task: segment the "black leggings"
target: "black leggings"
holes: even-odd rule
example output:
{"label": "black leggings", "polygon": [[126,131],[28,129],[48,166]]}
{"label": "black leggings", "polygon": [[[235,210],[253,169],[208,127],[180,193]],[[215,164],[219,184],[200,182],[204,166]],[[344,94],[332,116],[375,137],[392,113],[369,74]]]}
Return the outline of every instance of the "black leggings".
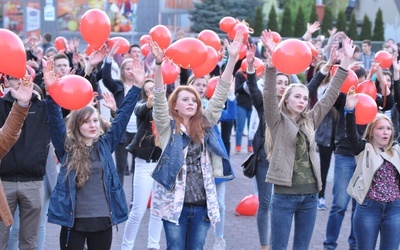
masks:
{"label": "black leggings", "polygon": [[320,159],[321,171],[322,187],[322,189],[319,193],[318,198],[322,198],[321,197],[325,198],[325,193],[327,177],[330,165],[332,154],[334,150],[334,147],[326,147],[319,144],[318,145]]}
{"label": "black leggings", "polygon": [[[84,249],[85,241],[86,239],[88,250],[108,250],[111,248],[112,240],[112,227],[103,231],[93,232],[86,232],[76,231],[71,229],[68,237],[68,227],[62,227],[60,234],[60,250],[80,250]],[[68,239],[68,246],[67,243],[67,237]]]}

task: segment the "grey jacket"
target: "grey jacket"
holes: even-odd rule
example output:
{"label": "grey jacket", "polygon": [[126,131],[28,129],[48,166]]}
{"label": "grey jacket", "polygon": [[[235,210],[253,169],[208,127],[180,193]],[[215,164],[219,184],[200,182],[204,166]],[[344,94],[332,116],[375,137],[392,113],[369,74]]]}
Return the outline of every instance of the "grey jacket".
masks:
{"label": "grey jacket", "polygon": [[[278,104],[278,100],[276,97],[276,68],[266,68],[266,82],[264,88],[264,106],[266,123],[272,138],[273,147],[270,159],[270,167],[267,176],[267,181],[274,184],[285,186],[292,186],[292,182],[293,168],[295,160],[296,146],[296,137],[299,131],[298,125],[294,122],[284,113],[279,111]],[[315,105],[311,110],[306,112],[305,115],[315,128],[320,124],[323,119],[335,102],[338,96],[340,87],[347,76],[347,71],[339,67],[337,72],[331,81],[325,95]],[[316,144],[314,138],[307,138],[310,142],[309,152],[314,174],[317,180],[318,188],[320,191],[322,187],[320,168],[319,156],[316,150]]]}

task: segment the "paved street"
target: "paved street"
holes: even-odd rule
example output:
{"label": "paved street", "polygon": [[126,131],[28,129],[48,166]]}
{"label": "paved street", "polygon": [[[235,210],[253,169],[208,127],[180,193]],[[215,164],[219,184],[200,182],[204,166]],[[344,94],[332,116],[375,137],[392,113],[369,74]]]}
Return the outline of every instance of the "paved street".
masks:
{"label": "paved street", "polygon": [[[238,155],[232,152],[231,159],[236,175],[236,179],[227,183],[226,196],[226,213],[225,236],[228,249],[240,250],[241,249],[259,249],[258,233],[256,226],[256,216],[235,216],[235,208],[242,198],[246,196],[254,193],[254,187],[253,180],[243,176],[241,172],[240,163],[247,157],[248,153],[243,151]],[[315,227],[310,249],[323,249],[322,244],[325,236],[325,232],[331,201],[331,195],[333,172],[331,168],[328,178],[328,182],[326,194],[328,211],[318,211],[317,220]],[[59,249],[58,239],[60,226],[47,223],[46,249],[49,250]],[[143,219],[134,249],[146,249],[147,243],[147,228],[149,217],[149,208]],[[347,212],[338,242],[338,250],[348,249],[347,238],[350,228],[350,213]],[[114,231],[112,249],[120,249],[120,245],[124,229],[124,223],[118,226],[118,231],[114,226]],[[125,176],[125,181],[124,186],[127,198],[130,202],[131,196],[131,176]],[[210,229],[207,237],[205,249],[209,250],[213,248],[214,238],[212,229]],[[165,238],[163,232],[161,243],[161,249],[165,249]],[[234,136],[230,140],[234,142]],[[291,234],[291,242],[294,235]],[[245,143],[246,139],[244,136],[243,140]],[[291,243],[289,249],[291,249]]]}

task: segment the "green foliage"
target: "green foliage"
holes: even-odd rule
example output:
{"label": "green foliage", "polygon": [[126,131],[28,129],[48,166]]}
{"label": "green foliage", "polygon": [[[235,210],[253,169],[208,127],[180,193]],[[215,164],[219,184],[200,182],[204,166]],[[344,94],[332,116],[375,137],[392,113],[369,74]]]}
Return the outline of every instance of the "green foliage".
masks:
{"label": "green foliage", "polygon": [[313,1],[313,4],[311,6],[309,18],[309,21],[307,22],[311,23],[315,23],[313,22],[318,21],[318,14],[317,16],[315,1]]}
{"label": "green foliage", "polygon": [[351,16],[347,32],[345,33],[353,40],[358,40],[357,23],[355,14],[354,11],[351,15]]}
{"label": "green foliage", "polygon": [[382,10],[379,8],[375,19],[373,35],[372,39],[375,41],[384,41],[384,26],[382,14]]}
{"label": "green foliage", "polygon": [[365,13],[361,29],[360,37],[359,38],[361,41],[366,39],[370,39],[369,40],[372,38],[371,25],[372,25],[370,20],[366,14]]}
{"label": "green foliage", "polygon": [[219,23],[222,18],[227,16],[231,16],[240,20],[240,21],[245,20],[254,20],[255,10],[261,3],[259,0],[252,1],[240,0],[232,0],[228,1],[224,0],[202,0],[202,1],[194,3],[194,7],[190,14],[190,20],[192,21],[191,32],[200,32],[205,29],[209,29],[214,31],[218,33],[222,32],[219,28]]}
{"label": "green foliage", "polygon": [[273,31],[279,32],[279,29],[275,7],[276,6],[272,5],[268,17],[268,26],[267,24],[268,29],[272,30]]}
{"label": "green foliage", "polygon": [[291,14],[291,10],[289,4],[286,4],[283,13],[283,15],[281,27],[281,31],[279,32],[282,37],[293,37],[293,30]]}
{"label": "green foliage", "polygon": [[345,13],[342,9],[341,11],[339,11],[336,23],[336,27],[338,31],[341,31],[346,32],[347,28],[347,22]]}
{"label": "green foliage", "polygon": [[324,36],[329,37],[329,35],[328,30],[332,29],[333,25],[333,15],[331,10],[327,5],[325,8],[325,11],[321,26],[321,31]]}
{"label": "green foliage", "polygon": [[253,36],[257,36],[256,37],[260,36],[264,28],[263,23],[263,19],[262,8],[263,7],[259,6],[256,8],[256,12],[255,15],[253,28],[254,30]]}
{"label": "green foliage", "polygon": [[300,4],[297,14],[297,18],[296,19],[294,33],[294,37],[298,37],[298,38],[302,37],[305,32],[306,32],[307,28],[307,24],[305,19],[305,15],[304,14],[303,9]]}

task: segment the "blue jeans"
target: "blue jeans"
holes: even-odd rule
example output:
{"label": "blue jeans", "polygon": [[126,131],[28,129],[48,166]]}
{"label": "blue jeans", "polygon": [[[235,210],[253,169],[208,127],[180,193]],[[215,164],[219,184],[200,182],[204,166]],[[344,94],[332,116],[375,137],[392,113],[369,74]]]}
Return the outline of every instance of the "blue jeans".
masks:
{"label": "blue jeans", "polygon": [[311,239],[316,219],[318,199],[318,193],[299,195],[294,195],[278,194],[274,193],[272,196],[271,205],[271,246],[273,250],[284,250],[288,249],[288,244],[291,228],[293,217],[295,221],[293,248],[295,250],[308,250]]}
{"label": "blue jeans", "polygon": [[354,230],[357,241],[357,249],[368,250],[374,250],[376,245],[378,234],[380,233],[380,250],[396,250],[399,248],[400,240],[399,234],[400,230],[400,199],[388,203],[374,201],[367,198],[362,205],[357,203],[353,219]]}
{"label": "blue jeans", "polygon": [[[335,162],[333,191],[333,199],[328,220],[326,232],[326,239],[323,244],[326,249],[336,249],[337,245],[336,241],[337,241],[340,231],[341,227],[349,202],[351,198],[347,192],[347,188],[351,178],[352,178],[356,165],[354,156],[343,155],[339,154],[335,154]],[[352,224],[350,235],[348,239],[350,249],[356,249],[356,241],[354,235],[353,225]],[[352,218],[354,211],[356,202],[352,199]]]}
{"label": "blue jeans", "polygon": [[[246,120],[247,118],[247,125],[249,128],[250,119],[252,111],[252,109],[245,109],[245,108],[238,105],[237,107],[236,118],[236,136],[235,134],[236,140],[236,146],[241,146],[242,139],[244,127],[245,127]],[[251,141],[248,141],[248,146],[252,146]]]}
{"label": "blue jeans", "polygon": [[266,182],[266,177],[269,165],[269,161],[261,161],[266,164],[258,163],[255,177],[257,186],[258,194],[259,206],[257,214],[257,225],[259,236],[260,245],[265,246],[269,244],[268,235],[268,229],[269,225],[268,221],[269,213],[269,209],[273,184]]}
{"label": "blue jeans", "polygon": [[164,229],[166,237],[167,250],[183,250],[187,249],[194,250],[202,250],[204,247],[206,236],[211,224],[207,214],[207,208],[204,206],[188,206],[184,205],[180,216],[178,225],[169,221],[163,220]]}
{"label": "blue jeans", "polygon": [[224,238],[224,234],[225,214],[225,208],[226,210],[225,203],[226,183],[227,182],[221,182],[216,184],[216,188],[218,201],[219,207],[220,217],[220,221],[216,223],[214,231],[215,236],[220,238]]}

